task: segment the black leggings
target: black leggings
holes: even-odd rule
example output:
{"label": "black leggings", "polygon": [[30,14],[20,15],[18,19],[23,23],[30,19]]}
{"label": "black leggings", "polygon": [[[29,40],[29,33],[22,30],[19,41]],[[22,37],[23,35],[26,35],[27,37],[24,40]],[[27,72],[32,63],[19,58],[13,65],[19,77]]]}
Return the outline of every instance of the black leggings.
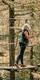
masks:
{"label": "black leggings", "polygon": [[16,62],[18,65],[19,59],[21,62],[22,65],[23,63],[23,57],[26,46],[25,44],[21,43],[19,43],[20,47],[20,53],[17,58]]}

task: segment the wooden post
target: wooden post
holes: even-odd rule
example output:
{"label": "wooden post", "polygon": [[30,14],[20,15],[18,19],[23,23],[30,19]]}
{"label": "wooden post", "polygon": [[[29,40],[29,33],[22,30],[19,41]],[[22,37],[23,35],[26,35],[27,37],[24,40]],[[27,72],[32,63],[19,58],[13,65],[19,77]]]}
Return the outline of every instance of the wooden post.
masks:
{"label": "wooden post", "polygon": [[[9,11],[9,16],[10,20],[9,18],[10,25],[9,26],[9,36],[10,34],[9,41],[10,43],[14,43],[15,34],[14,29],[11,29],[10,27],[13,27],[14,25],[14,8],[10,9],[12,8],[9,9],[10,13]],[[9,48],[10,50],[10,66],[13,66],[15,61],[15,49],[14,44],[10,44]],[[10,71],[10,80],[15,80],[15,72],[14,71]]]}
{"label": "wooden post", "polygon": [[[33,65],[33,45],[31,48],[30,59],[30,64]],[[34,80],[33,75],[32,76],[33,69],[30,69],[30,80]]]}
{"label": "wooden post", "polygon": [[[9,43],[14,43],[15,34],[14,29],[10,28],[11,27],[15,26],[14,25],[14,8],[13,3],[14,5],[14,0],[9,0],[11,1],[7,0],[2,0],[3,3],[9,6],[9,36],[10,34],[9,39]],[[15,57],[15,49],[14,44],[10,44],[9,46],[9,50],[10,54],[9,53],[10,57],[10,66],[13,66],[14,65]],[[10,80],[15,80],[15,72],[14,71],[10,71]],[[12,8],[10,7],[13,6]]]}
{"label": "wooden post", "polygon": [[30,53],[31,51],[30,56],[30,64],[33,65],[33,47],[32,45],[31,49]]}

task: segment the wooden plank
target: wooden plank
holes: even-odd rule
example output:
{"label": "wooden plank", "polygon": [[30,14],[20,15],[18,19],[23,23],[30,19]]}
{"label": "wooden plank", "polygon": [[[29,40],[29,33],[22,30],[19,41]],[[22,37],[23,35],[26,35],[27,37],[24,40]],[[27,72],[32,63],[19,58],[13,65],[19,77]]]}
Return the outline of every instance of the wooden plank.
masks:
{"label": "wooden plank", "polygon": [[13,66],[8,67],[6,66],[4,67],[0,66],[0,70],[16,70],[18,68],[16,67],[11,67]]}
{"label": "wooden plank", "polygon": [[28,69],[35,69],[36,67],[37,66],[33,66],[29,65],[25,67],[17,66],[19,67],[15,66],[2,66],[4,67],[0,66],[0,70],[17,70]]}

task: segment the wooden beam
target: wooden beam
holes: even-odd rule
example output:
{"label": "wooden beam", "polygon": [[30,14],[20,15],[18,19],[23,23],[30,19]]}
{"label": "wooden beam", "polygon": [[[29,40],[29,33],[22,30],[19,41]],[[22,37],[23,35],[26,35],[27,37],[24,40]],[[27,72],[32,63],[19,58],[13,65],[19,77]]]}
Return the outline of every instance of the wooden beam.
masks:
{"label": "wooden beam", "polygon": [[28,70],[34,70],[38,68],[40,66],[36,66],[28,65],[25,67],[17,66],[19,67],[15,66],[0,66],[0,70],[6,70],[11,71],[9,70],[14,71],[18,71],[30,69]]}
{"label": "wooden beam", "polygon": [[[9,44],[10,42],[14,44],[10,44],[9,48],[10,58],[10,66],[13,66],[15,59],[15,52],[14,41],[15,33],[14,29],[11,29],[9,28],[9,35],[10,33],[9,40]],[[9,6],[9,22],[9,27],[11,27],[12,26],[13,28],[14,24],[14,5],[14,0],[8,1],[10,0],[2,0],[3,3]],[[15,72],[14,71],[10,71],[10,80],[15,80]],[[10,19],[11,18],[13,18],[13,19]],[[8,67],[8,69],[9,69],[9,68]]]}
{"label": "wooden beam", "polygon": [[[14,27],[14,11],[14,6],[13,8],[9,8],[9,18],[12,18],[13,18],[12,20],[9,19],[9,36],[10,34],[9,39],[9,43],[14,43],[10,45],[9,44],[9,48],[10,60],[10,66],[13,66],[15,61],[15,47],[14,42],[15,44],[14,40],[15,42],[14,38],[15,40],[15,33],[14,29],[10,29],[11,26]],[[10,71],[10,80],[15,80],[15,71]],[[15,0],[13,0],[13,1],[14,1]]]}
{"label": "wooden beam", "polygon": [[25,67],[17,66],[19,67],[15,66],[0,66],[0,70],[20,70],[31,69],[35,69],[37,66],[28,65]]}

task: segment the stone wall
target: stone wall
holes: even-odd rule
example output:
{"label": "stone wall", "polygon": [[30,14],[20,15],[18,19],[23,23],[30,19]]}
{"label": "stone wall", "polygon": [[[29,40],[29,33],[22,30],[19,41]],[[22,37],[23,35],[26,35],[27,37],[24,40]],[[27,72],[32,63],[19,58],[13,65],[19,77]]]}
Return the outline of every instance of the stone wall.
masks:
{"label": "stone wall", "polygon": [[[3,2],[0,6],[0,63],[5,63],[9,63],[9,58],[8,60],[9,56],[8,57],[9,53],[9,49],[8,51],[9,47],[8,44],[8,40],[9,28],[8,29],[9,23],[9,10],[7,5],[4,5]],[[0,64],[0,65],[1,65],[2,64]]]}

